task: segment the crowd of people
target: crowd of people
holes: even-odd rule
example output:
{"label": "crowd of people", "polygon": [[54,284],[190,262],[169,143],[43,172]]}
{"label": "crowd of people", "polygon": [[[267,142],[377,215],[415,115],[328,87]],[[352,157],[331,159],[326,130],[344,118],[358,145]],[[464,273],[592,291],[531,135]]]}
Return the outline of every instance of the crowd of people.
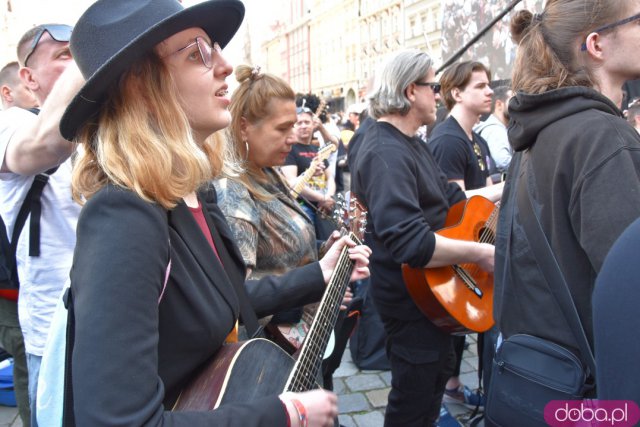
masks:
{"label": "crowd of people", "polygon": [[[18,410],[24,426],[179,425],[334,426],[339,406],[330,381],[336,364],[323,362],[306,388],[283,385],[309,337],[327,324],[315,316],[338,275],[355,284],[364,280],[383,326],[391,379],[384,426],[456,426],[443,401],[487,408],[485,425],[501,425],[496,402],[485,398],[490,387],[507,387],[487,370],[484,392],[464,385],[459,376],[465,340],[422,306],[410,288],[405,269],[451,270],[465,293],[486,297],[472,279],[477,272],[494,277],[489,297],[496,326],[479,330],[485,370],[503,345],[523,333],[564,347],[582,363],[586,373],[583,397],[640,401],[637,388],[626,371],[634,353],[627,334],[610,332],[633,318],[633,253],[638,244],[640,154],[639,109],[633,102],[625,115],[621,110],[625,82],[640,78],[640,66],[632,54],[640,38],[640,1],[549,0],[539,15],[523,10],[513,14],[510,30],[517,52],[510,86],[492,86],[491,66],[476,60],[454,63],[438,77],[431,55],[416,49],[398,51],[381,69],[365,102],[352,105],[343,116],[328,114],[314,96],[298,94],[286,81],[253,65],[231,66],[222,52],[242,23],[245,5],[238,0],[211,0],[186,8],[178,0],[97,0],[73,26],[45,23],[27,31],[17,43],[17,60],[0,69],[0,154],[0,215],[6,236],[2,249],[12,277],[0,292],[0,346],[13,355]],[[527,214],[535,216],[564,279],[589,349],[576,337],[549,277],[529,234]],[[482,198],[500,215],[489,239],[466,238],[442,232],[467,202]],[[194,379],[210,364],[221,377],[212,401],[200,407],[188,400]],[[341,193],[366,207],[366,229],[362,241],[346,236]],[[249,358],[240,388],[219,369],[225,357],[229,369]],[[537,410],[510,425],[544,425]],[[349,286],[334,308],[348,310],[354,296]],[[263,342],[271,346],[254,355],[245,343]],[[234,74],[239,86],[229,95],[227,79]],[[332,357],[339,362],[345,341],[336,344]],[[258,382],[273,386],[263,396]],[[251,375],[260,369],[260,380],[253,385]],[[503,393],[518,397],[519,390],[504,389]],[[616,363],[624,351],[629,363]],[[521,205],[528,196],[533,210]]]}

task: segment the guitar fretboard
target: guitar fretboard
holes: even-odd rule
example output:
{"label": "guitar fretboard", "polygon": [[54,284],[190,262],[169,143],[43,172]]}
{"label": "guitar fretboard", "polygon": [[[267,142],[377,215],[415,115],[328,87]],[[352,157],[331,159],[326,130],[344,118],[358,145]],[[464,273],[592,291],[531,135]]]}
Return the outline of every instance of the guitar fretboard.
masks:
{"label": "guitar fretboard", "polygon": [[[348,257],[348,247],[345,246],[340,253],[338,261],[326,289],[297,361],[294,365],[284,391],[301,392],[316,388],[316,380],[321,367],[323,355],[331,334],[338,318],[340,307],[355,264]],[[349,233],[350,238],[360,246],[360,241],[353,233]]]}

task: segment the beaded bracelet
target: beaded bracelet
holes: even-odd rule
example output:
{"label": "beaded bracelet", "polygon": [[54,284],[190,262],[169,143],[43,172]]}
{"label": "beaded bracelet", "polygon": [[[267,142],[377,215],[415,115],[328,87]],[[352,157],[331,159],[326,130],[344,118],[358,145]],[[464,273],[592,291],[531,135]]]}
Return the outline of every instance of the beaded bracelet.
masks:
{"label": "beaded bracelet", "polygon": [[305,406],[298,400],[296,399],[290,399],[293,404],[295,408],[298,413],[298,415],[300,423],[300,427],[307,427],[307,415]]}

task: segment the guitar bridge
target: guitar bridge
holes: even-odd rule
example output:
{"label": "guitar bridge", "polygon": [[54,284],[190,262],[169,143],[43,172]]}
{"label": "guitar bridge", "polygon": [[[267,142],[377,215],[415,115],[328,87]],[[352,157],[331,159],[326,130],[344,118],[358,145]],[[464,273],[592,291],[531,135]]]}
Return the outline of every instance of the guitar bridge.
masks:
{"label": "guitar bridge", "polygon": [[452,267],[456,273],[460,278],[465,285],[479,298],[483,298],[484,292],[475,284],[475,280],[461,267],[457,265],[453,265]]}

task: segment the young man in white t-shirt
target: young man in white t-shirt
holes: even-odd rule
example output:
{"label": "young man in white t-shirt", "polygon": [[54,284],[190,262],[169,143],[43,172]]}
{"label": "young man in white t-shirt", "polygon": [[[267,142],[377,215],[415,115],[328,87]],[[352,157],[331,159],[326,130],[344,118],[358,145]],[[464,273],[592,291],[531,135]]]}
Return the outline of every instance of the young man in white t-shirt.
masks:
{"label": "young man in white t-shirt", "polygon": [[75,241],[75,229],[80,207],[71,198],[71,165],[68,159],[74,148],[73,144],[63,139],[58,130],[59,120],[67,104],[78,89],[82,81],[79,71],[73,62],[68,42],[72,27],[61,25],[42,25],[27,31],[18,43],[17,52],[20,65],[20,78],[33,93],[42,109],[40,115],[15,107],[4,111],[0,120],[0,153],[2,160],[0,171],[0,212],[7,228],[7,235],[11,236],[18,212],[37,174],[58,166],[57,171],[51,175],[41,197],[39,256],[29,256],[30,225],[28,217],[18,241],[16,258],[20,285],[18,308],[20,323],[24,338],[29,374],[29,392],[32,427],[36,427],[35,408],[37,378],[51,318],[70,270]]}

